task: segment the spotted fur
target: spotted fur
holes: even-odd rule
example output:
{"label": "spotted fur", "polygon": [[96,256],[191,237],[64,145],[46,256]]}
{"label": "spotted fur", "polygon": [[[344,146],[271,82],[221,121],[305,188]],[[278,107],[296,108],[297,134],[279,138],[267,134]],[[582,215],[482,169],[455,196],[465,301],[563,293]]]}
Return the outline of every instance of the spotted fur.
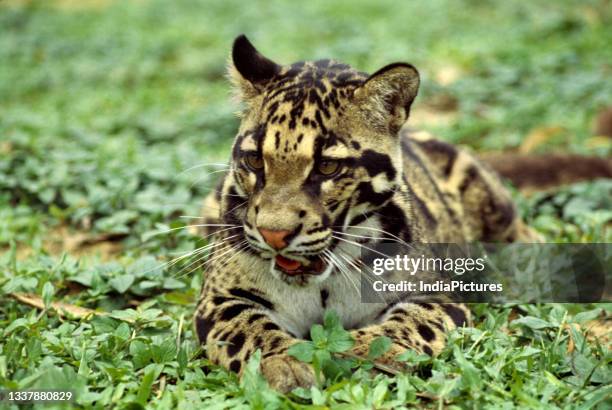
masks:
{"label": "spotted fur", "polygon": [[[206,267],[205,281],[195,316],[195,327],[210,359],[240,374],[246,361],[259,348],[263,353],[262,372],[272,385],[282,391],[314,383],[312,368],[287,355],[287,348],[308,336],[311,325],[321,322],[325,309],[334,309],[357,342],[352,353],[364,355],[372,338],[385,335],[394,341],[391,350],[379,360],[395,366],[394,355],[407,349],[434,355],[442,350],[447,330],[466,324],[470,314],[462,304],[422,303],[406,300],[389,303],[360,303],[358,270],[360,242],[376,242],[384,239],[419,242],[511,241],[528,238],[533,233],[521,224],[510,197],[495,175],[467,152],[423,134],[402,129],[419,87],[418,71],[409,64],[395,63],[369,75],[331,59],[280,66],[260,54],[243,35],[235,40],[229,72],[244,106],[228,172],[215,192],[206,200],[204,214],[207,221],[225,224],[216,234],[214,251]],[[308,268],[323,256],[328,263],[316,274],[289,275],[274,261],[279,254]],[[282,250],[274,249],[261,232],[288,232]],[[322,173],[323,163],[338,167],[332,176]]]}

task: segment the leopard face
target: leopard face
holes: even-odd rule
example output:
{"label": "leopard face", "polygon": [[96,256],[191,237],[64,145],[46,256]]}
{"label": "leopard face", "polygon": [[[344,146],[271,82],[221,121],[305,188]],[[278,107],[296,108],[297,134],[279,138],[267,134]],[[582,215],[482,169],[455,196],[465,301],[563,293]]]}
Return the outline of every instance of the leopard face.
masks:
{"label": "leopard face", "polygon": [[258,53],[245,37],[239,37],[234,44],[230,73],[245,106],[239,131],[232,150],[231,170],[226,187],[224,218],[227,223],[241,224],[243,239],[249,251],[270,262],[270,273],[279,280],[302,285],[324,281],[332,271],[332,259],[342,245],[342,239],[339,235],[358,220],[363,220],[389,201],[401,182],[401,152],[397,136],[398,129],[405,121],[418,88],[418,73],[412,66],[405,64],[391,64],[370,77],[336,61],[299,62],[288,66],[280,66]]}

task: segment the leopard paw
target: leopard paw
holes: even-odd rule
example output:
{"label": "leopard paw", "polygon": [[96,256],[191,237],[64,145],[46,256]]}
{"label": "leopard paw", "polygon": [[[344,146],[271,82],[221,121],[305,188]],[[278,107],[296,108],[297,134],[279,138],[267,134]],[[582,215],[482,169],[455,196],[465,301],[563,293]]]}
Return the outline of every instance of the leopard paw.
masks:
{"label": "leopard paw", "polygon": [[315,375],[312,366],[306,363],[301,362],[294,358],[286,354],[279,354],[263,359],[261,363],[261,370],[263,375],[271,387],[280,392],[285,393],[289,392],[295,388],[300,387],[308,388],[315,384]]}

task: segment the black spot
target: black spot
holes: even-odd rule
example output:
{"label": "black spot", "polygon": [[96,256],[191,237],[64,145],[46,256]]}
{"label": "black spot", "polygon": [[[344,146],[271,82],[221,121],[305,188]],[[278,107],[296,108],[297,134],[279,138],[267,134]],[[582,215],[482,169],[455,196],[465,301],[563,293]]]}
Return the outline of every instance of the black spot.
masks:
{"label": "black spot", "polygon": [[220,320],[225,321],[231,320],[246,310],[252,308],[252,306],[246,304],[238,303],[233,305],[232,305],[224,309],[220,316]]}
{"label": "black spot", "polygon": [[267,331],[276,330],[280,330],[279,326],[272,322],[267,322],[267,323],[263,325],[263,329]]}
{"label": "black spot", "polygon": [[425,150],[431,153],[442,155],[446,157],[446,162],[443,169],[443,173],[445,177],[448,177],[451,171],[455,161],[457,157],[458,152],[456,148],[452,145],[441,141],[435,140],[427,140],[418,142]]}
{"label": "black spot", "polygon": [[219,328],[210,334],[213,340],[226,340],[227,337],[231,331],[231,329],[226,329],[224,333],[222,330],[224,329]]}
{"label": "black spot", "polygon": [[451,318],[457,327],[460,327],[467,323],[467,319],[465,313],[460,309],[450,304],[441,304],[443,309]]}
{"label": "black spot", "polygon": [[213,299],[213,304],[217,305],[218,306],[224,303],[232,300],[232,299],[222,296],[215,296]]}
{"label": "black spot", "polygon": [[269,348],[271,350],[275,350],[279,347],[281,340],[281,338],[280,337],[276,337],[271,340]]}
{"label": "black spot", "polygon": [[369,212],[362,213],[356,216],[350,221],[350,225],[359,225],[363,222],[370,218],[375,213],[371,211]]}
{"label": "black spot", "polygon": [[325,309],[327,306],[327,302],[329,295],[329,291],[325,289],[321,289],[320,292],[321,302],[321,306]]}
{"label": "black spot", "polygon": [[312,234],[324,231],[327,229],[325,226],[320,226],[322,227],[316,227],[307,231],[306,230],[306,234]]}
{"label": "black spot", "polygon": [[230,370],[236,373],[239,373],[241,369],[241,364],[239,360],[234,360],[230,363],[229,368]]}
{"label": "black spot", "polygon": [[226,207],[223,210],[224,214],[223,219],[225,223],[239,225],[242,221],[237,217],[236,212],[240,210],[245,204],[245,199],[240,196],[236,190],[235,187],[231,186],[228,191]]}
{"label": "black spot", "polygon": [[298,215],[300,219],[301,218],[302,218],[306,216],[307,214],[308,213],[304,210],[300,210]]}
{"label": "black spot", "polygon": [[432,305],[428,303],[418,303],[418,307],[419,306],[427,310],[432,310],[434,309],[433,305]]}
{"label": "black spot", "polygon": [[396,175],[396,171],[392,164],[391,160],[389,156],[372,150],[365,150],[362,154],[357,165],[364,167],[371,178],[381,173],[385,173],[388,180],[393,180]]}
{"label": "black spot", "polygon": [[228,292],[234,296],[252,301],[268,309],[274,309],[274,305],[266,299],[254,293],[244,289],[238,288],[233,288]]}
{"label": "black spot", "polygon": [[317,244],[322,243],[326,241],[326,237],[322,238],[311,241],[301,243],[301,246],[307,246],[305,247],[313,246]]}
{"label": "black spot", "polygon": [[430,321],[430,324],[434,325],[436,327],[441,331],[443,331],[445,330],[442,322],[438,320],[439,321]]}
{"label": "black spot", "polygon": [[258,320],[262,318],[267,317],[265,315],[257,313],[250,316],[248,320],[248,323],[253,323]]}
{"label": "black spot", "polygon": [[354,149],[359,150],[361,148],[360,144],[356,141],[351,141],[351,143]]}
{"label": "black spot", "polygon": [[401,332],[402,334],[402,338],[407,341],[409,342],[410,340],[410,336],[411,332],[410,329],[406,328],[402,328]]}
{"label": "black spot", "polygon": [[410,347],[409,342],[400,340],[395,340],[394,343],[395,344],[400,346],[406,349],[410,349]]}
{"label": "black spot", "polygon": [[205,343],[209,333],[214,325],[214,321],[210,317],[202,316],[197,316],[195,322],[196,329],[198,338],[201,343]]}
{"label": "black spot", "polygon": [[381,206],[393,196],[394,192],[393,190],[384,191],[379,193],[375,192],[373,188],[371,183],[363,181],[358,184],[357,189],[359,193],[357,200],[357,204],[369,203],[375,206]]}
{"label": "black spot", "polygon": [[256,349],[261,348],[263,343],[261,336],[257,336],[255,339],[253,344]]}
{"label": "black spot", "polygon": [[435,334],[432,329],[428,326],[423,324],[419,324],[417,329],[419,333],[423,338],[425,341],[429,342],[435,339]]}
{"label": "black spot", "polygon": [[335,212],[340,205],[340,202],[336,201],[329,206],[329,211],[333,213],[334,212]]}
{"label": "black spot", "polygon": [[413,242],[412,233],[412,229],[407,220],[405,212],[391,201],[377,212],[385,217],[380,220],[383,230],[402,239],[407,243]]}
{"label": "black spot", "polygon": [[472,164],[466,171],[466,173],[464,178],[458,188],[462,196],[466,193],[465,192],[469,187],[479,176],[477,169]]}
{"label": "black spot", "polygon": [[322,133],[327,133],[327,129],[323,123],[323,121],[319,110],[316,110],[315,115],[315,119]]}
{"label": "black spot", "polygon": [[278,101],[274,101],[268,108],[268,113],[266,118],[266,122],[270,122],[272,117],[276,112],[278,108],[279,104],[279,102]]}
{"label": "black spot", "polygon": [[338,83],[345,83],[352,78],[352,73],[350,72],[346,72],[339,74],[336,79]]}
{"label": "black spot", "polygon": [[227,342],[231,343],[227,346],[227,352],[229,356],[233,356],[241,350],[244,344],[245,340],[245,336],[243,332],[239,332]]}
{"label": "black spot", "polygon": [[433,352],[431,348],[427,345],[423,345],[423,351],[428,355],[432,356],[433,354]]}

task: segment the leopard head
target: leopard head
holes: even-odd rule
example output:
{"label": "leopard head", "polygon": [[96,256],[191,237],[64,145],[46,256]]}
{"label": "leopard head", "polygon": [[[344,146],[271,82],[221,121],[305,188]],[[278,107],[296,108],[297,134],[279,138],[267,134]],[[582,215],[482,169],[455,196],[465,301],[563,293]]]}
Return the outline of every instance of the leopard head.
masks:
{"label": "leopard head", "polygon": [[227,222],[242,224],[250,252],[270,261],[270,272],[276,277],[289,283],[310,283],[325,280],[333,270],[330,260],[339,247],[340,235],[359,218],[380,208],[392,198],[401,181],[402,163],[397,132],[407,119],[419,85],[418,71],[412,66],[404,63],[391,64],[370,75],[354,70],[350,66],[331,60],[303,62],[282,66],[265,57],[257,51],[245,36],[239,36],[234,43],[229,66],[229,75],[243,104],[240,127],[234,143],[223,215]]}

